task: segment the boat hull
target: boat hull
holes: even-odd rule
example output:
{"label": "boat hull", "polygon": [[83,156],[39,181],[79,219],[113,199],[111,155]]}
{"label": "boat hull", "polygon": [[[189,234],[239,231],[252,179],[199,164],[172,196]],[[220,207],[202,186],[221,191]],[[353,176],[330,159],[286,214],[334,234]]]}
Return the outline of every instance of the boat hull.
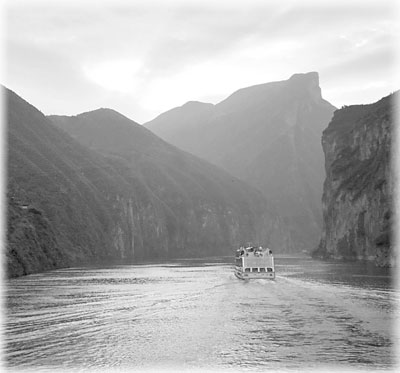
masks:
{"label": "boat hull", "polygon": [[267,279],[274,280],[275,278],[275,272],[244,272],[240,267],[236,267],[234,273],[236,277],[242,280],[259,279]]}

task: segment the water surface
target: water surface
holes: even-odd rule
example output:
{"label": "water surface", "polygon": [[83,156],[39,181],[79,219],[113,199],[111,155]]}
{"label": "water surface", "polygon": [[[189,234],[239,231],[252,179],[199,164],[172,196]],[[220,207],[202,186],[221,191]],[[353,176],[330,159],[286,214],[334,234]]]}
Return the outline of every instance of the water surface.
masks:
{"label": "water surface", "polygon": [[177,261],[166,264],[117,266],[106,268],[73,268],[32,275],[8,281],[6,292],[7,314],[5,322],[6,347],[5,358],[9,368],[72,369],[170,369],[241,370],[258,371],[292,369],[311,370],[327,369],[395,370],[395,356],[398,339],[394,331],[398,318],[397,305],[399,296],[392,284],[389,270],[355,263],[329,263],[303,258],[277,257],[276,261],[277,280],[261,280],[241,281],[234,277],[232,264],[215,260],[201,261]]}

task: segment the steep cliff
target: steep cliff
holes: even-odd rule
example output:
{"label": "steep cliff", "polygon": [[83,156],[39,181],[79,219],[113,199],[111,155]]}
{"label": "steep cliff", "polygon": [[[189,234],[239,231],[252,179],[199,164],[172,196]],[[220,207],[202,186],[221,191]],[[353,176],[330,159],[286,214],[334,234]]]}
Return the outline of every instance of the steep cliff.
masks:
{"label": "steep cliff", "polygon": [[165,113],[145,124],[150,130],[175,145],[213,163],[259,189],[267,199],[273,203],[284,222],[283,230],[286,238],[286,250],[299,251],[316,247],[318,243],[322,226],[321,196],[324,177],[323,154],[320,143],[322,132],[329,122],[335,108],[322,98],[318,73],[312,72],[304,74],[296,74],[287,80],[262,84],[238,90],[217,105],[189,103]]}
{"label": "steep cliff", "polygon": [[111,110],[100,110],[82,117],[90,123],[78,140],[91,140],[96,145],[89,149],[58,128],[38,110],[11,91],[4,90],[7,105],[8,167],[7,189],[8,199],[6,262],[9,276],[16,276],[58,267],[88,263],[117,261],[128,262],[147,259],[228,254],[239,244],[246,240],[269,244],[274,248],[280,248],[279,221],[260,193],[223,171],[169,145],[144,128]]}
{"label": "steep cliff", "polygon": [[22,204],[13,197],[8,196],[8,225],[7,229],[8,241],[6,256],[9,276],[18,276],[34,272],[39,268],[46,270],[52,269],[58,266],[66,266],[69,262],[65,253],[61,250],[51,225],[44,215],[43,211],[28,205]]}
{"label": "steep cliff", "polygon": [[393,213],[393,195],[394,181],[392,165],[392,140],[394,129],[397,92],[371,105],[358,105],[346,107],[336,111],[332,120],[327,128],[323,133],[322,144],[325,155],[326,176],[322,201],[323,205],[323,230],[321,242],[314,255],[342,259],[357,259],[375,261],[377,265],[384,266],[393,265],[395,260],[391,230]]}
{"label": "steep cliff", "polygon": [[122,223],[118,218],[121,214],[112,206],[118,204],[120,199],[130,195],[125,192],[129,186],[105,161],[90,152],[68,136],[57,129],[38,110],[11,91],[4,89],[6,107],[7,133],[7,168],[8,222],[6,259],[9,277],[73,264],[93,262],[124,257],[123,249],[129,253],[125,230],[122,247],[113,245],[114,233]]}

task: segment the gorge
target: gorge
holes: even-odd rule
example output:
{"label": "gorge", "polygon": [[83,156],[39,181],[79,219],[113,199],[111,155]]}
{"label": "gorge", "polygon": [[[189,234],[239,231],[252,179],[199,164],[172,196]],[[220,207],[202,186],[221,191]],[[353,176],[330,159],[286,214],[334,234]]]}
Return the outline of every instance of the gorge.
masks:
{"label": "gorge", "polygon": [[144,125],[165,140],[220,167],[257,188],[275,206],[287,229],[287,236],[282,251],[291,252],[308,251],[316,247],[319,241],[322,224],[321,198],[324,175],[323,154],[320,141],[322,132],[327,126],[333,114],[335,107],[322,98],[318,72],[310,72],[303,74],[295,74],[287,80],[267,83],[240,89],[216,105],[195,102],[191,102],[162,114]]}
{"label": "gorge", "polygon": [[[317,73],[295,74],[290,80],[241,89],[217,105],[192,102],[163,114],[143,127],[111,109],[100,109],[74,116],[46,116],[16,94],[4,88],[7,107],[8,174],[7,179],[7,243],[5,253],[8,276],[12,277],[73,265],[120,262],[127,263],[183,257],[201,257],[213,255],[231,255],[235,247],[247,241],[269,246],[275,253],[296,252],[313,249],[315,240],[319,241],[314,257],[373,261],[380,266],[392,266],[396,261],[392,236],[394,179],[392,164],[393,133],[398,93],[370,105],[355,105],[336,110],[330,123],[334,107],[321,98]],[[185,150],[181,150],[155,135],[149,128]],[[322,148],[325,155],[326,179],[324,183],[323,158]],[[322,206],[318,197],[323,188]],[[203,156],[206,161],[188,152]]]}
{"label": "gorge", "polygon": [[[7,107],[7,125],[8,167],[7,190],[8,212],[7,247],[5,253],[8,276],[12,277],[66,266],[110,262],[117,260],[126,262],[190,256],[194,257],[230,254],[232,249],[245,240],[255,240],[279,249],[281,236],[279,217],[261,194],[240,180],[213,166],[164,142],[148,130],[112,110],[101,109],[72,118],[56,117],[48,119],[38,110],[11,91],[4,89]],[[81,121],[76,140],[54,125],[71,122],[68,128],[73,132],[77,121]]]}

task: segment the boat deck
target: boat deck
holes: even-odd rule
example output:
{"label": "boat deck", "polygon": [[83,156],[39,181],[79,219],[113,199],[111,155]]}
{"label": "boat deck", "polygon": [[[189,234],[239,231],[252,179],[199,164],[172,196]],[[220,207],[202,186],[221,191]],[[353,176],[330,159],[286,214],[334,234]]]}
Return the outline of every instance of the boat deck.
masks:
{"label": "boat deck", "polygon": [[272,251],[261,247],[254,247],[250,246],[246,248],[242,246],[237,252],[236,257],[235,276],[242,280],[249,279],[275,279],[274,259],[272,255]]}

